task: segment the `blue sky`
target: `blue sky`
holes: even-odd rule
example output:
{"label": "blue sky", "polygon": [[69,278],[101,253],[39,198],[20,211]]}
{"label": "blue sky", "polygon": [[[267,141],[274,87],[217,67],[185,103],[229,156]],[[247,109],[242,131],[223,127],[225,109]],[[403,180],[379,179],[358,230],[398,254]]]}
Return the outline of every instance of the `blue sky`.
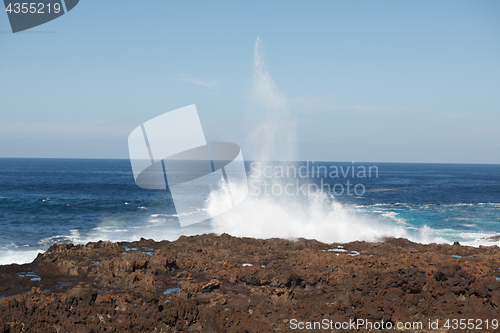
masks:
{"label": "blue sky", "polygon": [[129,133],[141,123],[167,111],[196,103],[208,141],[232,141],[245,147],[245,117],[252,114],[248,98],[252,82],[253,47],[258,36],[264,41],[267,67],[282,94],[286,96],[290,111],[297,121],[298,159],[321,161],[476,163],[500,163],[500,1],[494,1],[176,1],[156,1],[83,0],[71,12],[53,21],[21,33],[11,34],[6,13],[0,14],[0,157],[128,158],[127,139]]}

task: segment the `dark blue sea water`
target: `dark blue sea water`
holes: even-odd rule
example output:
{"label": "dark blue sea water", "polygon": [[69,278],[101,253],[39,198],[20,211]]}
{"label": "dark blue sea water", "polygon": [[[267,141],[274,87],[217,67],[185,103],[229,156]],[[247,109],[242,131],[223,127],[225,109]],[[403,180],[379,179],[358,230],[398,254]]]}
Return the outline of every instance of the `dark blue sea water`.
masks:
{"label": "dark blue sea water", "polygon": [[[362,239],[371,240],[385,236],[401,236],[423,242],[449,242],[458,241],[470,244],[497,244],[483,239],[500,233],[500,165],[416,164],[370,163],[300,162],[297,167],[304,166],[302,176],[288,175],[287,181],[297,178],[298,186],[304,182],[335,190],[331,211],[316,211],[315,204],[307,208],[304,221],[285,214],[297,208],[286,206],[286,200],[266,201],[264,192],[259,201],[250,201],[247,205],[262,214],[267,214],[272,217],[266,224],[276,224],[276,230],[288,229],[296,231],[282,236],[316,238],[327,241]],[[134,240],[142,237],[173,240],[184,234],[188,235],[215,231],[257,237],[267,237],[266,230],[259,231],[261,217],[255,217],[256,222],[251,232],[245,233],[245,229],[225,228],[228,224],[218,223],[216,227],[209,221],[181,228],[177,220],[174,203],[168,191],[140,189],[135,184],[129,160],[55,159],[5,159],[0,159],[0,264],[29,262],[55,242],[83,243],[103,239],[114,240]],[[365,231],[352,235],[347,230],[351,222],[355,227],[366,226]],[[357,172],[370,166],[376,166],[370,177]],[[321,233],[321,228],[327,228],[331,234]],[[346,181],[352,185],[348,195]],[[268,172],[278,172],[274,165]],[[322,224],[314,226],[317,218]],[[251,170],[251,164],[247,162],[247,170]],[[356,170],[353,177],[352,166]]]}

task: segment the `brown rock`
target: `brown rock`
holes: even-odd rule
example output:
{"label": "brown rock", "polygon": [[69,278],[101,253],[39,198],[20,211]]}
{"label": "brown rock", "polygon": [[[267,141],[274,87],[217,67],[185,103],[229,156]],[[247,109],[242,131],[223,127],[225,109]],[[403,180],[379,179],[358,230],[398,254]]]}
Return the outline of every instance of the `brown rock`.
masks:
{"label": "brown rock", "polygon": [[[404,239],[388,239],[381,243],[354,242],[342,245],[346,252],[327,251],[338,248],[339,244],[323,244],[313,240],[292,241],[279,239],[260,240],[222,235],[204,235],[192,237],[182,237],[175,242],[144,240],[131,243],[98,242],[75,246],[70,244],[54,245],[31,264],[0,266],[0,332],[156,332],[249,332],[290,331],[290,320],[294,318],[300,321],[320,321],[324,319],[339,321],[360,318],[373,321],[423,321],[447,318],[496,318],[500,304],[500,283],[495,277],[500,275],[500,250],[497,246],[476,248],[455,245],[417,244]],[[40,277],[40,282],[24,275],[28,271]]]}

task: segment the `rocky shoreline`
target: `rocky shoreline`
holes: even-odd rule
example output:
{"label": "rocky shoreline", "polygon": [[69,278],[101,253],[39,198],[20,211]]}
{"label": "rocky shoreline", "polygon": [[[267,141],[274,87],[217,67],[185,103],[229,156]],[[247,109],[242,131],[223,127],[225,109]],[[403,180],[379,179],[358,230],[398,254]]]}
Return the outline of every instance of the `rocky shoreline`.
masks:
{"label": "rocky shoreline", "polygon": [[[423,327],[413,327],[405,332],[466,332],[459,326],[444,327],[446,320],[463,319],[488,320],[488,329],[483,321],[481,332],[499,331],[491,326],[493,319],[500,320],[500,249],[496,246],[475,248],[456,245],[417,244],[404,239],[389,239],[379,243],[355,242],[344,244],[324,244],[313,240],[253,239],[211,234],[180,238],[175,242],[145,240],[129,243],[98,242],[75,246],[70,244],[54,245],[31,264],[0,266],[0,332],[247,332],[296,331],[318,322],[333,325],[316,331],[329,332],[365,331],[365,327],[333,327],[338,323],[361,320],[374,323],[423,323]],[[439,331],[428,328],[429,321],[439,320]],[[397,332],[387,328],[382,331]]]}

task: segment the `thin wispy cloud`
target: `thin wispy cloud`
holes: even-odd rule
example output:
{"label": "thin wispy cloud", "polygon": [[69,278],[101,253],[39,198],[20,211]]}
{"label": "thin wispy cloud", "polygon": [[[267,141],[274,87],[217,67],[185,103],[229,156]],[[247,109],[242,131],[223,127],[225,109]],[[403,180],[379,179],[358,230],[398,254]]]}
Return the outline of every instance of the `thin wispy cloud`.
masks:
{"label": "thin wispy cloud", "polygon": [[202,86],[212,89],[216,89],[216,88],[220,83],[220,81],[214,80],[209,80],[197,78],[194,78],[183,74],[182,76],[176,79],[183,82],[191,83]]}
{"label": "thin wispy cloud", "polygon": [[462,119],[466,118],[470,118],[474,116],[477,118],[477,113],[467,112],[444,112],[446,113],[441,113],[441,116],[447,118]]}
{"label": "thin wispy cloud", "polygon": [[371,112],[387,112],[396,111],[399,109],[394,107],[386,105],[341,105],[337,106],[332,106],[328,108],[331,110],[350,110],[354,111]]}
{"label": "thin wispy cloud", "polygon": [[0,141],[25,138],[38,139],[59,139],[64,140],[69,139],[110,139],[117,140],[127,137],[132,126],[118,123],[109,123],[103,118],[90,118],[79,121],[71,122],[60,121],[48,122],[16,121],[5,121],[0,119]]}
{"label": "thin wispy cloud", "polygon": [[344,105],[329,105],[326,101],[316,98],[311,98],[295,97],[289,99],[290,103],[296,107],[296,108],[305,112],[316,111],[322,112],[323,111],[347,111],[370,112],[393,112],[402,110],[402,108],[388,105],[364,105],[360,104]]}

